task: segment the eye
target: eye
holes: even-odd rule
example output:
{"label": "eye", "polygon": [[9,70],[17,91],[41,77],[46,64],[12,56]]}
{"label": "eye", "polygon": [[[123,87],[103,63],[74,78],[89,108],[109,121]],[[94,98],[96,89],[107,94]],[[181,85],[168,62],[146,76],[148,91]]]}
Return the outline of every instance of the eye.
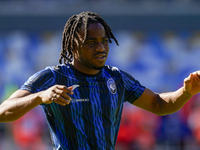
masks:
{"label": "eye", "polygon": [[94,43],[94,41],[87,41],[86,43],[90,45],[93,45]]}
{"label": "eye", "polygon": [[108,38],[104,39],[103,38],[102,43],[108,43],[108,39],[106,39]]}

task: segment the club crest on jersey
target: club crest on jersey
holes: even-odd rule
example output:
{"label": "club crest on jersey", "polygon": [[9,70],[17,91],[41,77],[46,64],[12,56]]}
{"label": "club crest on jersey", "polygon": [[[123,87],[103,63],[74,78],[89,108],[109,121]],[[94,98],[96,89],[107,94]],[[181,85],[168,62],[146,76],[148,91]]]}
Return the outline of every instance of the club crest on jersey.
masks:
{"label": "club crest on jersey", "polygon": [[115,94],[117,90],[116,84],[114,80],[111,78],[109,78],[107,82],[107,86],[109,90],[112,94]]}

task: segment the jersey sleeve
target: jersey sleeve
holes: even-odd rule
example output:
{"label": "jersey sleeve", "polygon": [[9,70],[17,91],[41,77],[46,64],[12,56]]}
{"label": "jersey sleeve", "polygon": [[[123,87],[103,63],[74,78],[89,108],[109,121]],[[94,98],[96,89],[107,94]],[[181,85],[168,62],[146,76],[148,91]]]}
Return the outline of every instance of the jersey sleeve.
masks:
{"label": "jersey sleeve", "polygon": [[52,69],[47,68],[45,69],[40,71],[31,76],[21,87],[20,89],[22,90],[26,90],[32,93],[34,93],[45,90],[54,85],[55,84],[54,79],[55,81],[54,75],[51,70]]}
{"label": "jersey sleeve", "polygon": [[145,87],[144,86],[140,84],[141,83],[129,74],[123,71],[120,73],[122,73],[123,81],[124,81],[125,93],[125,101],[127,101],[132,104],[135,100],[136,100],[141,96],[145,89]]}

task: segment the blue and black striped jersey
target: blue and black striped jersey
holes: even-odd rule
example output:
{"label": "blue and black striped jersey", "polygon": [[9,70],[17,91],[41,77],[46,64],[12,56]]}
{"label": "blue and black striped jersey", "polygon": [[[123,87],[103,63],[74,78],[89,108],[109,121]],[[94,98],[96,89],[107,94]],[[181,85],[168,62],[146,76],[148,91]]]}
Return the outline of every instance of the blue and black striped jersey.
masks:
{"label": "blue and black striped jersey", "polygon": [[132,103],[141,96],[145,88],[136,80],[132,76],[121,70],[115,67],[108,66],[106,65],[97,75],[87,75],[77,71],[73,66],[69,65],[59,65],[47,68],[38,72],[29,78],[21,88],[22,89],[34,93],[45,90],[52,86],[57,84],[61,85],[65,85],[68,87],[74,85],[80,85],[73,91],[74,95],[70,95],[72,99],[71,104],[64,106],[62,106],[55,103],[47,104],[42,104],[47,121],[49,127],[54,148],[58,150],[114,150],[121,119],[123,104],[125,101]]}

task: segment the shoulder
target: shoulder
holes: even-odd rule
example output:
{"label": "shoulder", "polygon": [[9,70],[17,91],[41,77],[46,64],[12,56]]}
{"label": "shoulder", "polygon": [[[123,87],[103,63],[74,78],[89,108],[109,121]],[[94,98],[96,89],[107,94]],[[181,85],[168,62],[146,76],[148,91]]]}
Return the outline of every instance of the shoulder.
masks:
{"label": "shoulder", "polygon": [[53,74],[50,68],[46,68],[44,69],[39,71],[32,75],[29,79],[29,81],[36,82],[38,80],[44,81],[43,80],[43,79],[49,77],[47,78],[52,78],[53,76]]}
{"label": "shoulder", "polygon": [[121,70],[114,66],[106,65],[105,65],[104,69],[106,73],[108,73],[114,75],[120,75],[121,74]]}
{"label": "shoulder", "polygon": [[68,65],[60,64],[59,65],[49,66],[48,66],[44,69],[48,69],[52,71],[52,72],[56,71],[59,72],[63,72],[66,68]]}
{"label": "shoulder", "polygon": [[46,67],[46,68],[37,72],[28,78],[28,80],[22,85],[20,89],[30,91],[28,92],[34,93],[45,89],[48,88],[48,87],[53,85],[55,81],[55,76],[52,70],[52,67]]}
{"label": "shoulder", "polygon": [[130,77],[132,76],[128,73],[114,66],[105,65],[104,69],[105,71],[106,72],[110,74],[118,77],[122,77],[122,78],[127,76]]}
{"label": "shoulder", "polygon": [[71,70],[70,65],[60,64],[59,65],[51,66],[46,67],[45,69],[49,69],[54,76],[54,77],[63,76],[63,75],[66,76],[67,72],[70,72]]}
{"label": "shoulder", "polygon": [[28,82],[30,82],[34,84],[38,84],[42,85],[40,84],[45,84],[45,82],[52,80],[54,77],[54,75],[52,71],[49,67],[46,68],[37,72],[31,76],[28,80]]}
{"label": "shoulder", "polygon": [[114,71],[112,72],[119,71],[120,71],[117,67],[108,65],[106,65],[103,67],[107,70]]}

